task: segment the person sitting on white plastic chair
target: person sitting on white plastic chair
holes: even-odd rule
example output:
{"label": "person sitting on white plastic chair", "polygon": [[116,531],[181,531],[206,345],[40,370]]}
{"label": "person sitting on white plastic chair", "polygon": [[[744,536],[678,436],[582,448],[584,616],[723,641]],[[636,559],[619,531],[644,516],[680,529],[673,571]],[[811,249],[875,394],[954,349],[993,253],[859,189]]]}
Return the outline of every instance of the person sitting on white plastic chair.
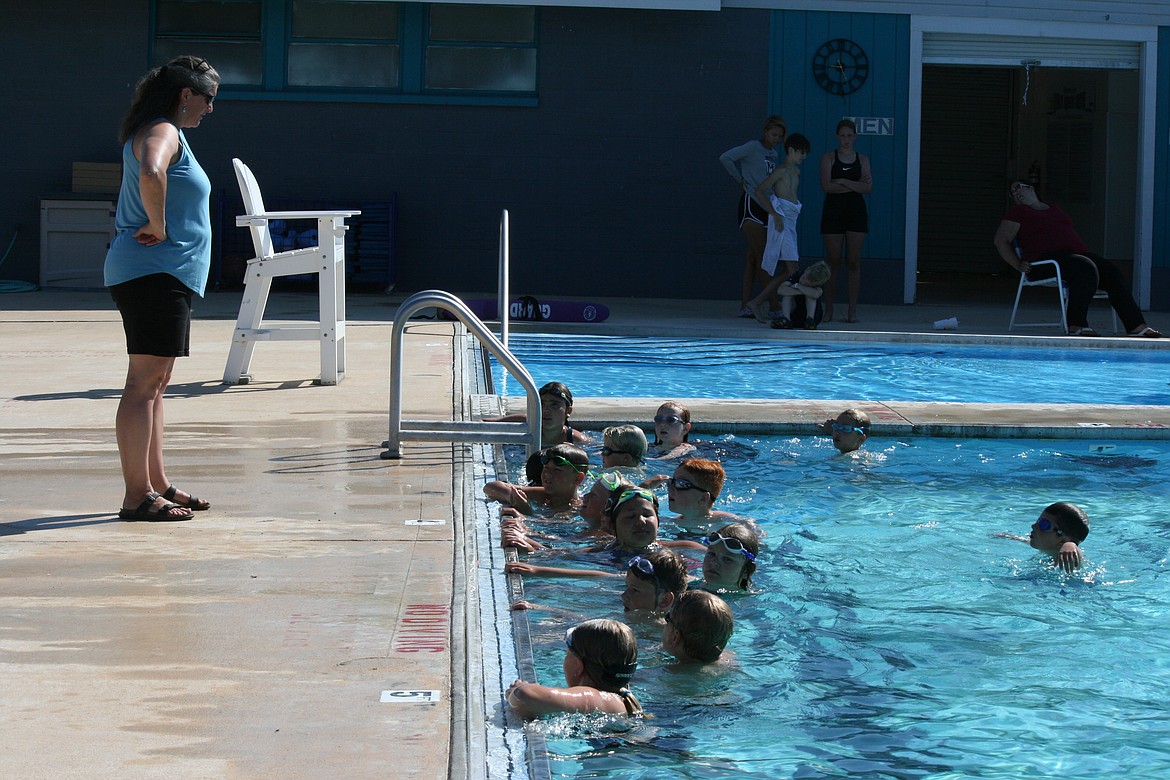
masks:
{"label": "person sitting on white plastic chair", "polygon": [[[1010,194],[1015,203],[1004,215],[995,235],[994,242],[1001,257],[1010,265],[1034,280],[1054,275],[1055,269],[1051,266],[1033,269],[1032,263],[1046,259],[1054,260],[1059,266],[1063,280],[1068,286],[1067,329],[1069,335],[1086,336],[1099,335],[1087,323],[1089,306],[1097,290],[1104,290],[1129,335],[1143,337],[1161,337],[1160,333],[1145,322],[1140,309],[1126,285],[1120,270],[1113,263],[1090,251],[1074,228],[1070,217],[1060,207],[1040,201],[1033,185],[1018,178],[1010,183]],[[1017,256],[1015,244],[1018,240],[1022,255]]]}

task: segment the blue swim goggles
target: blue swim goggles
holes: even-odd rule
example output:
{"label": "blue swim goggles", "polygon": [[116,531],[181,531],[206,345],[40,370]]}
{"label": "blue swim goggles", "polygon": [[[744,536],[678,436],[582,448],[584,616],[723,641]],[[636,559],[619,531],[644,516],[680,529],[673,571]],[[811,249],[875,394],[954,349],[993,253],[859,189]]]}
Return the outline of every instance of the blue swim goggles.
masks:
{"label": "blue swim goggles", "polygon": [[734,537],[724,536],[716,532],[711,532],[703,541],[708,547],[722,542],[729,551],[736,552],[741,552],[748,561],[755,561],[756,555],[747,550],[741,541]]}
{"label": "blue swim goggles", "polygon": [[848,434],[851,433],[856,433],[866,435],[866,429],[862,426],[849,425],[836,422],[832,422],[832,430]]}

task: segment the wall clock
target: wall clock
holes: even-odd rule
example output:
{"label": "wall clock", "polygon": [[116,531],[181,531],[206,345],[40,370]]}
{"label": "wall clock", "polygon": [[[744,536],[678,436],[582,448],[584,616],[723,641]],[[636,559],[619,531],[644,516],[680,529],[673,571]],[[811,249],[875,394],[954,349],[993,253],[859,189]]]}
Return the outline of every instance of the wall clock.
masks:
{"label": "wall clock", "polygon": [[839,38],[830,40],[821,45],[813,56],[812,64],[813,76],[820,87],[831,94],[840,95],[852,94],[866,82],[869,67],[867,55],[860,45],[848,39]]}

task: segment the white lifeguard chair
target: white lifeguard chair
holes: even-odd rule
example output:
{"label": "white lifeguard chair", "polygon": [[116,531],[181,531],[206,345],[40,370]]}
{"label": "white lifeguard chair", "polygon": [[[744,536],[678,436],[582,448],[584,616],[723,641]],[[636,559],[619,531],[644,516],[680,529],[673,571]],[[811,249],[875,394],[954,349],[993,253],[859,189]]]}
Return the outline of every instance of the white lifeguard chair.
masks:
{"label": "white lifeguard chair", "polygon": [[[248,166],[238,159],[232,158],[246,213],[237,217],[236,225],[249,228],[256,256],[248,261],[244,277],[245,289],[223,378],[224,384],[246,384],[251,378],[248,371],[254,349],[258,341],[319,340],[321,352],[320,385],[335,385],[345,377],[345,220],[362,212],[355,210],[266,212],[258,183]],[[271,325],[263,320],[273,277],[317,274],[319,293],[319,322]],[[289,220],[312,219],[317,221],[318,245],[275,253],[269,227],[270,220]]]}

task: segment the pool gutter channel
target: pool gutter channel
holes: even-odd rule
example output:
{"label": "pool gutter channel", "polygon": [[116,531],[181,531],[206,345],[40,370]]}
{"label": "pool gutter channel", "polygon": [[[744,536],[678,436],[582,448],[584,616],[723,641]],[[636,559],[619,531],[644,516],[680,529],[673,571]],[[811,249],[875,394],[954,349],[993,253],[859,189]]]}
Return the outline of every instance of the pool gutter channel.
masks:
{"label": "pool gutter channel", "polygon": [[[510,712],[502,695],[513,679],[536,680],[527,612],[510,610],[513,602],[523,597],[522,576],[502,573],[504,563],[518,558],[515,548],[503,549],[499,543],[499,505],[484,498],[482,489],[486,482],[508,472],[502,445],[467,445],[452,493],[457,514],[475,521],[457,524],[455,573],[457,585],[465,576],[466,588],[457,588],[453,612],[459,607],[464,618],[462,627],[452,626],[453,642],[461,641],[461,652],[453,651],[452,690],[466,692],[465,704],[453,706],[452,746],[449,778],[552,780],[545,735]],[[501,414],[500,396],[489,395],[491,384],[488,358],[475,339],[459,327],[464,349],[456,348],[456,389],[463,389],[455,411],[461,420]],[[460,590],[465,594],[460,605]]]}

